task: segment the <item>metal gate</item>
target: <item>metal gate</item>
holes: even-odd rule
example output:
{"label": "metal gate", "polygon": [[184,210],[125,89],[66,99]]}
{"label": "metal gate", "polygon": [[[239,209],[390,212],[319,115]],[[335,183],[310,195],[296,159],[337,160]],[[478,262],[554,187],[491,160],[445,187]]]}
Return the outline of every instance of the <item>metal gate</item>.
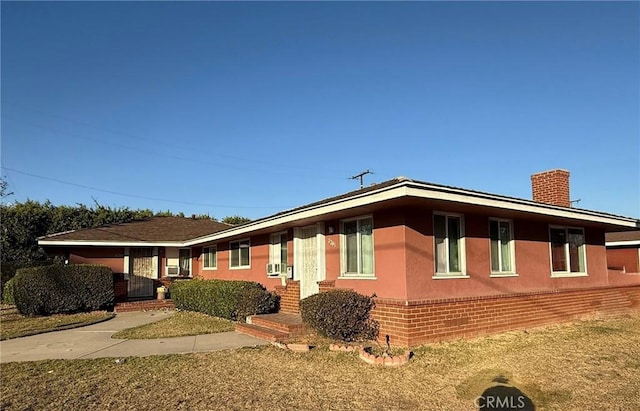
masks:
{"label": "metal gate", "polygon": [[153,251],[151,248],[131,248],[130,253],[129,288],[129,297],[134,298],[153,297],[154,279],[156,275],[154,268]]}

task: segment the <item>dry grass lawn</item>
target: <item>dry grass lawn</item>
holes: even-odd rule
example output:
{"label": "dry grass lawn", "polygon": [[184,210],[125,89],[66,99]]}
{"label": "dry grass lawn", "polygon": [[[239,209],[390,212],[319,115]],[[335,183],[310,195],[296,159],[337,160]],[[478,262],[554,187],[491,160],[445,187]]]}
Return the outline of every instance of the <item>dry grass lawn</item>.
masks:
{"label": "dry grass lawn", "polygon": [[111,359],[10,363],[2,365],[2,388],[0,408],[8,410],[43,409],[159,409],[210,410],[214,409],[325,410],[473,410],[475,398],[499,375],[507,378],[533,401],[537,410],[638,410],[640,395],[640,312],[623,318],[577,322],[573,324],[514,332],[474,340],[432,344],[414,349],[415,357],[406,365],[399,368],[372,367],[358,359],[355,353],[330,352],[322,345],[307,353],[295,353],[270,347],[189,355],[175,355],[128,359],[120,365]]}
{"label": "dry grass lawn", "polygon": [[112,338],[125,339],[143,339],[166,338],[216,333],[230,331],[234,330],[233,322],[223,319],[214,317],[201,313],[185,311],[179,311],[174,313],[171,317],[157,322],[136,327],[120,331],[111,336]]}
{"label": "dry grass lawn", "polygon": [[100,312],[83,313],[71,314],[65,314],[46,316],[27,317],[22,315],[15,309],[2,309],[0,312],[0,339],[3,340],[65,329],[74,328],[89,325],[112,318],[114,313]]}

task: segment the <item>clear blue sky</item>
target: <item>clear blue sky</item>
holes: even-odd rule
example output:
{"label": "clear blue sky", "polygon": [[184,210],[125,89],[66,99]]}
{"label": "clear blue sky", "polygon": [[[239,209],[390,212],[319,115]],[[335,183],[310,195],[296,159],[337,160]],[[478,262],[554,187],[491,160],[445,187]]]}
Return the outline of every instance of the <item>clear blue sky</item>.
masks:
{"label": "clear blue sky", "polygon": [[[358,188],[357,182],[346,178],[369,168],[376,173],[364,180],[368,184],[402,175],[431,182],[530,199],[530,174],[555,167],[570,170],[572,199],[581,199],[579,207],[635,217],[640,217],[640,2],[413,3],[23,2],[1,2],[2,62],[2,171],[15,195],[9,200],[50,200],[55,204],[93,203],[92,197],[104,205],[210,214],[218,218],[235,214],[255,218]],[[77,185],[131,195],[126,196],[84,188]]]}

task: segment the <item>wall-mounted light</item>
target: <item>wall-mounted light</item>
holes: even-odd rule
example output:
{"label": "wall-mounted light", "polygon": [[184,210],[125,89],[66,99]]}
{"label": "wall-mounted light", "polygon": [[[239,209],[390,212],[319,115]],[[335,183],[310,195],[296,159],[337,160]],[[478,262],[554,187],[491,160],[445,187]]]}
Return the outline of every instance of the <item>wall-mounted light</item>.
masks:
{"label": "wall-mounted light", "polygon": [[333,234],[334,232],[334,227],[332,226],[328,226],[328,234]]}

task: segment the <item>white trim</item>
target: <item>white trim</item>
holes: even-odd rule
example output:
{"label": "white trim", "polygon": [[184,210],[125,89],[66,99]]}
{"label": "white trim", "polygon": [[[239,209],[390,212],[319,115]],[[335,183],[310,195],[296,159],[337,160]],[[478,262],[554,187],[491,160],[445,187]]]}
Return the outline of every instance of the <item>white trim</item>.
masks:
{"label": "white trim", "polygon": [[552,278],[562,278],[581,277],[587,277],[589,273],[585,272],[552,272],[551,277]]}
{"label": "white trim", "polygon": [[320,222],[316,224],[317,228],[316,240],[317,242],[317,281],[324,281],[326,278],[326,256],[325,233],[325,226],[324,222]]}
{"label": "white trim", "polygon": [[159,277],[159,272],[158,274],[159,268],[159,252],[158,247],[153,247],[152,254],[152,266],[154,274],[154,279],[158,279]]}
{"label": "white trim", "polygon": [[[360,216],[339,220],[340,228],[340,277],[347,278],[367,278],[376,277],[375,262],[375,225],[372,213]],[[350,222],[356,221],[357,226],[359,229],[359,221],[368,219],[371,219],[372,229],[372,273],[361,273],[360,258],[358,258],[358,272],[346,272],[347,256],[346,238],[344,231],[344,224]],[[358,228],[357,233],[357,256],[360,257],[362,253],[361,249],[360,232]]]}
{"label": "white trim", "polygon": [[[586,230],[582,227],[555,225],[548,225],[549,249],[549,257],[551,276],[552,278],[557,277],[573,277],[588,276],[587,255]],[[571,264],[569,248],[568,233],[569,229],[577,230],[581,230],[584,240],[583,246],[582,244],[584,260],[584,270],[577,272],[571,272]],[[561,229],[565,230],[566,236],[566,240],[564,249],[565,253],[567,267],[567,271],[554,271],[553,266],[553,257],[551,239],[551,229]]]}
{"label": "white trim", "polygon": [[[269,235],[268,260],[267,265],[278,264],[280,265],[280,272],[271,274],[267,273],[268,278],[275,278],[279,277],[286,276],[286,268],[289,264],[288,257],[288,246],[289,248],[288,231],[286,230],[270,233]],[[284,236],[286,240],[287,246],[287,263],[283,265],[281,256],[282,250],[282,236]],[[277,244],[273,241],[277,238]],[[278,252],[276,254],[276,248]]]}
{"label": "white trim", "polygon": [[[500,228],[500,223],[505,222],[509,224],[510,234],[510,242],[509,247],[511,255],[511,271],[494,271],[491,266],[491,243],[490,245],[490,270],[491,276],[501,277],[502,276],[518,276],[516,268],[515,243],[514,228],[514,224],[513,220],[509,219],[489,217],[489,241],[491,242],[491,222],[494,221],[498,223],[498,235]],[[499,245],[498,252],[499,251],[498,261],[500,266],[502,266],[502,249]],[[499,238],[498,239],[500,244],[501,242]]]}
{"label": "white trim", "polygon": [[[450,213],[438,211],[433,211],[432,216],[433,246],[434,277],[453,278],[467,278],[468,276],[466,269],[466,246],[465,223],[464,214]],[[460,266],[461,270],[458,272],[449,272],[449,241],[448,225],[447,221],[448,217],[454,217],[459,218],[460,224]],[[437,267],[435,233],[435,217],[438,215],[445,217],[445,221],[446,237],[447,241],[445,242],[447,259],[447,272],[438,272]]]}
{"label": "white trim", "polygon": [[295,280],[299,280],[296,275],[296,268],[302,260],[302,254],[301,233],[302,227],[294,227],[293,232],[293,257],[294,259],[293,264],[294,268],[293,279]]}
{"label": "white trim", "polygon": [[133,242],[103,241],[79,240],[73,240],[69,241],[61,240],[38,240],[38,245],[58,246],[88,246],[123,247],[127,247],[140,248],[156,246],[159,247],[173,247],[182,248],[186,247],[184,242],[145,242],[141,241]]}
{"label": "white trim", "polygon": [[209,235],[183,241],[163,242],[91,241],[72,240],[72,241],[42,239],[38,241],[38,245],[64,245],[132,246],[153,246],[176,247],[191,246],[220,240],[253,232],[257,230],[267,229],[279,224],[284,224],[367,205],[398,198],[409,197],[440,200],[537,214],[612,225],[620,227],[639,228],[640,223],[637,219],[619,216],[593,211],[569,208],[538,203],[528,200],[514,198],[414,181],[404,178],[399,178],[396,184],[327,202],[287,211],[236,227],[231,228]]}
{"label": "white trim", "polygon": [[451,275],[443,274],[439,274],[432,276],[432,279],[468,279],[471,277],[468,275],[463,275],[456,273],[454,274],[449,274]]}
{"label": "white trim", "polygon": [[[218,258],[217,259],[218,254],[217,249],[217,245],[206,245],[208,246],[203,246],[201,252],[202,260],[201,269],[205,271],[210,271],[217,270]],[[204,265],[205,259],[204,257],[205,253],[205,249],[214,249],[215,251],[215,266],[213,267],[205,267]]]}
{"label": "white trim", "polygon": [[519,275],[519,274],[515,272],[511,273],[512,272],[506,273],[500,273],[496,272],[490,274],[490,278],[494,278],[511,277],[518,277]]}
{"label": "white trim", "polygon": [[624,241],[618,241],[606,242],[605,245],[607,247],[628,246],[640,246],[640,240],[628,240]]}
{"label": "white trim", "polygon": [[259,220],[234,228],[191,240],[186,241],[185,245],[194,245],[209,241],[213,241],[262,229],[266,229],[275,225],[288,223],[303,219],[317,217],[326,214],[403,197],[410,197],[441,200],[517,211],[605,224],[609,224],[623,227],[636,228],[640,227],[640,222],[633,218],[611,215],[594,211],[575,209],[539,203],[528,200],[512,198],[448,187],[416,182],[406,179],[400,180],[397,184],[357,195],[303,208],[299,210],[285,211],[274,216]]}
{"label": "white trim", "polygon": [[126,247],[124,248],[123,265],[123,273],[128,275],[130,272],[130,247]]}
{"label": "white trim", "polygon": [[[237,240],[229,241],[228,254],[229,252],[229,270],[234,270],[251,269],[251,243],[250,238],[244,238]],[[244,265],[232,266],[232,259],[231,254],[232,250],[231,245],[233,243],[241,243],[246,241],[248,244],[249,256],[248,261],[249,259],[249,265]],[[238,263],[241,264],[240,245],[238,247]]]}
{"label": "white trim", "polygon": [[344,274],[338,277],[337,278],[337,279],[342,280],[377,280],[376,276],[353,275],[349,274],[349,275]]}

